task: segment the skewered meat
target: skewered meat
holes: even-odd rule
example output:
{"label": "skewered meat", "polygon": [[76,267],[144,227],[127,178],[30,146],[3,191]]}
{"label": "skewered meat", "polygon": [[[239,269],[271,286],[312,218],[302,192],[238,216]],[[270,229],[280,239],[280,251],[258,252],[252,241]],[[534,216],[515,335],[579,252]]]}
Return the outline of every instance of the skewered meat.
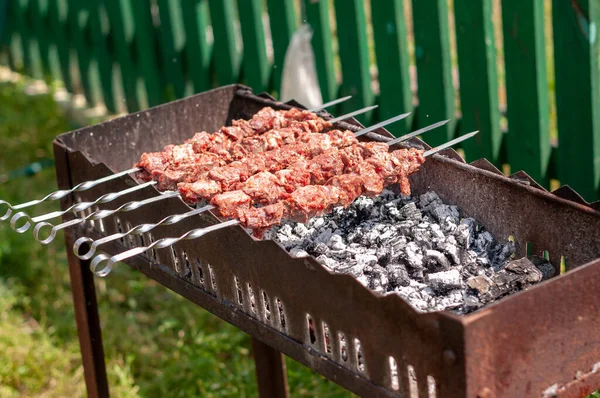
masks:
{"label": "skewered meat", "polygon": [[[261,145],[251,152],[246,149],[246,153],[255,153],[269,147],[279,146],[294,142],[289,140],[307,132],[317,133],[331,127],[331,124],[311,112],[294,109],[283,111],[276,111],[271,108],[267,107],[262,109],[249,120],[233,120],[231,126],[222,127],[217,133],[211,134],[204,131],[196,134],[190,139],[185,141],[183,145],[168,145],[160,152],[144,153],[134,167],[139,167],[144,170],[138,174],[139,178],[145,181],[150,181],[153,171],[165,171],[174,161],[175,165],[170,168],[178,167],[181,163],[185,164],[185,154],[190,152],[201,153],[211,152],[221,156],[227,163],[242,156],[244,146],[251,147],[256,142],[248,141],[240,146],[233,145],[247,137],[257,137],[274,129],[288,129],[279,134],[279,142],[277,133],[273,133],[264,140],[258,140],[259,143],[265,141],[267,144]],[[236,158],[232,151],[234,146],[239,153]]]}
{"label": "skewered meat", "polygon": [[[255,234],[259,236],[268,228],[279,223],[284,218],[300,222],[304,222],[313,217],[330,211],[332,207],[342,205],[347,206],[355,199],[362,194],[376,195],[382,192],[385,181],[399,182],[401,190],[404,195],[410,195],[410,187],[408,183],[408,176],[416,171],[425,160],[423,151],[414,149],[394,151],[391,157],[395,166],[391,171],[387,166],[387,160],[372,161],[368,159],[360,164],[356,173],[349,173],[332,178],[327,185],[310,185],[299,188],[289,195],[288,199],[262,207],[252,207],[245,205],[238,209],[236,216],[245,227],[255,230]],[[227,214],[231,214],[234,206],[226,204]],[[363,165],[369,171],[366,175],[361,172]],[[219,203],[225,203],[227,198],[219,198]],[[378,184],[373,184],[373,180],[380,180]]]}
{"label": "skewered meat", "polygon": [[213,204],[218,207],[220,212],[222,216],[227,217],[236,217],[239,209],[249,208],[252,203],[252,198],[241,191],[232,191],[230,192],[226,192],[217,196],[213,200]]}

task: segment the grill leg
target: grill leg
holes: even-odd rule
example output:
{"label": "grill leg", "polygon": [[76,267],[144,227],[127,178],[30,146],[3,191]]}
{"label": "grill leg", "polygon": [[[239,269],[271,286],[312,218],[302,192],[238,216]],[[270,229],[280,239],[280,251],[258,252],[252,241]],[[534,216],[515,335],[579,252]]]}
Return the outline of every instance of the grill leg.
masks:
{"label": "grill leg", "polygon": [[89,268],[91,262],[79,260],[72,252],[72,244],[67,237],[66,242],[72,293],[74,302],[75,315],[87,389],[88,397],[93,398],[108,397],[109,393],[101,334],[93,275]]}
{"label": "grill leg", "polygon": [[283,354],[258,340],[252,337],[252,342],[253,354],[255,362],[257,380],[258,384],[259,396],[264,398],[268,397],[279,398],[289,398],[286,370]]}

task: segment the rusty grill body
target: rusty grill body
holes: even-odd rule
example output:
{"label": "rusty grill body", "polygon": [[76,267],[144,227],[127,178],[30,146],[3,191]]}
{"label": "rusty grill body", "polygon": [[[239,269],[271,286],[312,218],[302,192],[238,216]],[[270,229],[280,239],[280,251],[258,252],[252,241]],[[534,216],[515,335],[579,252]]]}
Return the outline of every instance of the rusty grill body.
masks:
{"label": "rusty grill body", "polygon": [[[273,241],[256,241],[238,226],[213,232],[201,238],[132,258],[127,264],[258,339],[361,396],[386,396],[429,397],[448,397],[535,397],[557,382],[560,396],[579,397],[600,387],[600,375],[593,370],[600,357],[600,302],[596,295],[600,288],[600,213],[566,187],[552,194],[539,188],[521,172],[509,179],[484,160],[468,165],[451,149],[429,159],[411,181],[414,194],[435,190],[445,202],[457,205],[466,216],[474,216],[500,240],[513,235],[521,257],[529,247],[534,255],[546,250],[557,269],[563,255],[570,271],[526,291],[510,296],[465,317],[445,312],[419,314],[395,294],[383,296],[370,291],[349,275],[331,274],[312,257],[293,259]],[[143,152],[161,150],[166,144],[182,142],[199,130],[214,131],[236,118],[249,118],[262,107],[290,108],[265,96],[255,96],[246,87],[235,84],[59,136],[54,143],[59,186],[63,189],[130,168]],[[96,238],[190,210],[179,198],[172,198],[67,231],[67,251],[81,235]],[[133,236],[103,248],[112,255],[160,238],[178,236],[190,230],[219,222],[209,213],[153,230],[150,235]],[[74,286],[74,298],[81,311],[94,311],[95,301],[88,263],[70,255],[71,279],[83,281],[81,286]],[[135,179],[127,176],[65,198],[62,207],[136,185]],[[152,186],[100,207],[109,210],[131,200],[142,200],[159,194]],[[95,320],[78,317],[79,332]],[[369,139],[391,137],[387,131],[380,130]],[[100,356],[102,348],[87,347]]]}

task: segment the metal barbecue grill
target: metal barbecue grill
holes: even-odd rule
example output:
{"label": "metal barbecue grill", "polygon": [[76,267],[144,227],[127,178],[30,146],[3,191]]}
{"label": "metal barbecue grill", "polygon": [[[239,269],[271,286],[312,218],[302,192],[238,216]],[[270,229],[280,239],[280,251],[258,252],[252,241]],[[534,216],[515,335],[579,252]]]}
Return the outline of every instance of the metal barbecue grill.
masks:
{"label": "metal barbecue grill", "polygon": [[[286,396],[285,372],[280,351],[361,396],[466,397],[582,396],[600,386],[600,333],[596,324],[600,319],[600,305],[593,294],[600,289],[600,206],[587,204],[567,186],[553,193],[546,192],[522,172],[507,178],[484,159],[468,165],[451,149],[430,158],[411,179],[412,190],[418,194],[433,188],[444,201],[459,206],[465,214],[475,216],[495,236],[515,239],[518,256],[546,251],[557,270],[565,260],[569,272],[462,317],[446,312],[419,314],[398,296],[374,294],[349,275],[332,274],[312,257],[294,258],[273,241],[253,239],[243,228],[233,225],[160,249],[156,248],[127,259],[127,264],[253,336],[259,388],[263,396]],[[221,222],[209,212],[199,210],[172,223],[163,219],[192,211],[177,195],[157,201],[159,193],[151,184],[141,185],[125,172],[118,177],[65,195],[61,200],[63,210],[82,202],[96,202],[78,214],[65,213],[65,222],[75,220],[64,229],[78,326],[89,396],[102,396],[108,393],[92,272],[87,240],[77,243],[83,260],[71,253],[74,243],[83,236],[95,240],[118,233],[123,235],[100,246],[109,256]],[[97,180],[131,168],[143,152],[156,151],[171,143],[183,141],[197,130],[215,131],[233,119],[247,119],[264,106],[286,110],[296,103],[282,104],[265,95],[256,96],[245,86],[231,85],[57,137],[54,146],[59,189],[69,190],[83,182]],[[74,220],[101,210],[110,212],[131,201],[145,201],[143,208],[129,208],[102,219]],[[365,135],[360,139],[386,141],[392,136],[382,128]],[[107,193],[125,191],[129,193],[104,204],[98,199]],[[340,126],[357,132],[361,127],[354,119]],[[159,222],[164,225],[146,230],[137,226]],[[127,234],[133,227],[141,229],[141,234]],[[429,148],[415,138],[410,143]]]}

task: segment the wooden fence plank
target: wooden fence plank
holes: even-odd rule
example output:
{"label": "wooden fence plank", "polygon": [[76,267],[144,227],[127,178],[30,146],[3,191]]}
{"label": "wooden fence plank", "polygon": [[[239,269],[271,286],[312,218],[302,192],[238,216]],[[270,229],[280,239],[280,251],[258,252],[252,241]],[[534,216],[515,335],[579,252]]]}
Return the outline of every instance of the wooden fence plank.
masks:
{"label": "wooden fence plank", "polygon": [[[340,57],[343,78],[340,92],[340,96],[353,95],[352,99],[343,103],[341,108],[343,113],[374,104],[374,96],[371,85],[371,76],[369,68],[369,56],[366,29],[366,19],[363,2],[359,0],[335,0],[336,21],[337,25]],[[363,123],[369,123],[371,114],[364,114],[356,118]]]}
{"label": "wooden fence plank", "polygon": [[82,2],[69,2],[69,7],[72,7],[69,22],[71,26],[71,31],[70,35],[73,39],[75,46],[80,81],[87,103],[91,106],[95,106],[101,103],[101,95],[99,91],[99,75],[97,62],[93,58],[92,46],[89,29],[90,20],[89,4]]}
{"label": "wooden fence plank", "polygon": [[497,165],[501,147],[502,135],[500,128],[500,115],[498,95],[498,80],[496,58],[496,52],[492,20],[492,0],[473,0],[454,2],[455,14],[458,62],[459,68],[461,110],[462,114],[461,129],[464,133],[476,130],[481,131],[474,138],[465,142],[463,146],[468,162],[483,157]]}
{"label": "wooden fence plank", "polygon": [[30,0],[29,6],[30,8],[30,17],[32,33],[37,44],[36,49],[37,50],[36,57],[39,57],[39,69],[40,75],[35,77],[47,80],[51,74],[50,65],[50,40],[51,32],[49,32],[46,24],[48,8],[48,0]]}
{"label": "wooden fence plank", "polygon": [[90,26],[89,24],[90,37],[92,46],[93,56],[97,63],[104,105],[113,114],[118,112],[117,105],[117,101],[113,88],[113,58],[107,47],[107,38],[110,34],[110,28],[107,21],[101,19],[101,14],[102,0],[87,0],[89,10]]}
{"label": "wooden fence plank", "polygon": [[[409,74],[409,56],[407,40],[407,33],[402,0],[381,0],[371,2],[375,48],[378,70],[378,77],[380,84],[379,104],[378,113],[381,120],[393,117],[398,114],[409,112],[413,110],[410,75]],[[396,135],[403,135],[410,129],[412,117],[407,120],[389,125],[389,131]]]}
{"label": "wooden fence plank", "polygon": [[20,47],[19,51],[22,59],[23,72],[31,76],[33,75],[35,67],[34,64],[34,58],[32,57],[33,49],[31,26],[28,20],[29,8],[29,0],[19,0],[14,3],[14,12],[16,31],[18,32],[20,40]]}
{"label": "wooden fence plank", "polygon": [[169,97],[174,96],[170,99],[182,98],[185,96],[186,82],[182,69],[183,65],[182,52],[186,41],[180,4],[180,0],[157,0],[160,17],[160,25],[157,30],[163,67],[162,67],[164,79]]}
{"label": "wooden fence plank", "polygon": [[335,73],[334,65],[333,40],[330,22],[330,8],[328,0],[320,0],[315,2],[314,0],[304,0],[304,5],[306,12],[307,21],[310,25],[313,32],[313,36],[311,41],[314,53],[317,72],[322,98],[324,102],[331,101],[337,97],[338,85]]}
{"label": "wooden fence plank", "polygon": [[234,25],[235,15],[235,2],[232,0],[209,0],[209,4],[214,40],[213,54],[215,66],[217,85],[220,86],[237,82],[239,74],[240,66],[241,54],[237,46],[237,38]]}
{"label": "wooden fence plank", "polygon": [[48,9],[49,28],[53,33],[53,43],[55,48],[58,66],[60,74],[59,78],[63,83],[67,91],[71,93],[75,91],[74,90],[71,73],[71,49],[70,42],[67,38],[68,32],[68,12],[69,10],[67,0],[49,0]]}
{"label": "wooden fence plank", "polygon": [[428,132],[424,138],[427,143],[435,146],[447,141],[452,138],[455,127],[455,101],[453,84],[449,34],[448,5],[446,0],[412,0],[415,48],[415,61],[417,69],[417,78],[419,105],[416,116],[415,126],[419,128],[444,119],[451,119],[447,126]]}
{"label": "wooden fence plank", "polygon": [[135,26],[134,43],[136,58],[136,63],[139,72],[143,79],[145,88],[146,100],[149,106],[153,106],[161,104],[163,99],[162,90],[162,77],[158,67],[159,59],[156,53],[156,40],[154,32],[152,17],[150,9],[150,1],[146,0],[131,0],[133,14]]}
{"label": "wooden fence plank", "polygon": [[559,140],[558,163],[558,176],[561,183],[569,185],[588,200],[597,199],[600,176],[600,73],[598,63],[599,51],[598,28],[600,24],[599,6],[597,0],[586,0],[574,1],[554,0],[552,3],[553,13],[555,81]]}
{"label": "wooden fence plank", "polygon": [[285,55],[291,38],[297,27],[296,12],[294,4],[294,0],[267,0],[268,9],[273,46],[274,56],[274,62],[272,76],[272,90],[279,93],[281,88],[281,79],[284,65]]}
{"label": "wooden fence plank", "polygon": [[508,133],[508,159],[512,171],[524,170],[539,183],[547,187],[549,182],[547,172],[550,155],[549,111],[544,30],[544,0],[525,1],[519,0],[503,0],[502,5],[503,33],[506,76]]}
{"label": "wooden fence plank", "polygon": [[262,0],[238,0],[238,5],[243,42],[244,46],[243,67],[242,75],[247,85],[251,87],[256,92],[262,92],[267,90],[270,67],[267,57],[265,35],[262,20],[263,11]]}
{"label": "wooden fence plank", "polygon": [[129,0],[114,0],[104,2],[108,18],[111,28],[112,43],[114,50],[114,55],[120,68],[121,74],[121,83],[125,98],[127,110],[131,113],[141,109],[138,97],[137,88],[138,74],[136,70],[136,66],[132,58],[131,49],[133,45],[133,40],[135,32],[135,27],[130,2]]}
{"label": "wooden fence plank", "polygon": [[181,3],[183,14],[183,21],[186,34],[185,59],[187,67],[187,74],[193,85],[194,93],[205,91],[212,87],[210,65],[212,54],[212,45],[208,43],[207,32],[207,28],[209,25],[209,17],[208,0],[186,0]]}

